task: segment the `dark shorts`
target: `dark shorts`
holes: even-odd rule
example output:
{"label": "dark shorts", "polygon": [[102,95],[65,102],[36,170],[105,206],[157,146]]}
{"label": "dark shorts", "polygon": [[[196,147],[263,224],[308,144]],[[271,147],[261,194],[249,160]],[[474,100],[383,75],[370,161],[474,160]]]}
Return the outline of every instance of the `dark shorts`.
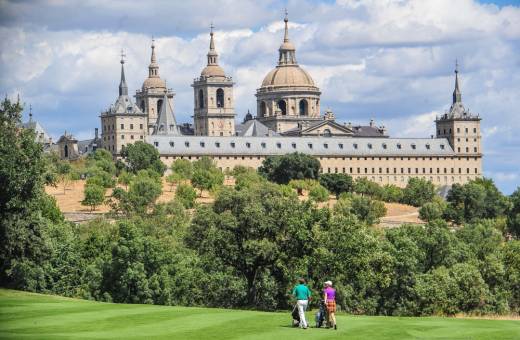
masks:
{"label": "dark shorts", "polygon": [[327,308],[327,310],[330,314],[332,311],[332,313],[336,312],[336,301],[334,300],[327,300],[326,306]]}

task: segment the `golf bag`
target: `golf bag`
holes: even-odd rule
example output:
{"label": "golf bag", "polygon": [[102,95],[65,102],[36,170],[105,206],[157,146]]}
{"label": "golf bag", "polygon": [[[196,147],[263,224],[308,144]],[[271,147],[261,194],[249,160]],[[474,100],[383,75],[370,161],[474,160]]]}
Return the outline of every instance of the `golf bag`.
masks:
{"label": "golf bag", "polygon": [[327,321],[327,317],[328,317],[327,313],[328,313],[325,303],[323,300],[321,300],[319,306],[319,308],[315,315],[316,328],[319,328],[324,325]]}
{"label": "golf bag", "polygon": [[291,314],[292,318],[292,326],[294,327],[298,327],[300,322],[300,315],[299,317],[298,307],[296,303],[292,310]]}

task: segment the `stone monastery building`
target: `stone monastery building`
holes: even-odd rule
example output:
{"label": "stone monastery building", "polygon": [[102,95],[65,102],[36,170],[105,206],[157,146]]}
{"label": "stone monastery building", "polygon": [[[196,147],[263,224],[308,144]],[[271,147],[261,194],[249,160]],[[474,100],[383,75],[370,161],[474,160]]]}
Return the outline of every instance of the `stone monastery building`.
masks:
{"label": "stone monastery building", "polygon": [[372,120],[369,126],[354,126],[337,122],[332,112],[327,109],[323,115],[320,109],[320,91],[310,74],[298,65],[295,46],[289,41],[288,20],[286,15],[283,41],[279,49],[278,64],[265,77],[256,92],[257,112],[255,117],[248,111],[242,123],[237,124],[234,107],[233,80],[220,65],[211,29],[207,65],[193,82],[194,104],[193,124],[177,124],[174,113],[174,93],[160,76],[153,41],[148,76],[135,95],[135,101],[129,96],[125,76],[123,58],[121,62],[121,76],[118,98],[109,109],[101,114],[101,144],[117,158],[123,146],[138,141],[144,141],[156,146],[164,163],[168,165],[180,158],[195,160],[209,155],[223,171],[241,165],[257,168],[267,156],[299,152],[312,155],[320,159],[323,173],[345,173],[355,178],[364,177],[382,184],[394,184],[404,187],[410,177],[426,178],[438,186],[464,182],[482,176],[482,161],[480,117],[471,113],[463,106],[458,81],[458,69],[455,70],[455,85],[452,104],[448,112],[435,120],[436,138],[390,138],[384,127],[375,126]]}

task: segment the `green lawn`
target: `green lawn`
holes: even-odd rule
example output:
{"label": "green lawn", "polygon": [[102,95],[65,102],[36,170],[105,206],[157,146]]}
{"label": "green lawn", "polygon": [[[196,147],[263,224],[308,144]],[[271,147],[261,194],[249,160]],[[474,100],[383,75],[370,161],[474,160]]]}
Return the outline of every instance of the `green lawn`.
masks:
{"label": "green lawn", "polygon": [[[313,338],[370,339],[520,339],[520,321],[440,318],[435,317],[421,318],[373,317],[338,315],[339,331],[311,328],[304,330],[290,328],[290,313],[271,313],[233,310],[101,303],[0,289],[0,339],[58,339],[71,338],[78,339],[95,338],[100,339],[113,338],[130,339],[134,338],[195,339],[274,339],[281,340]],[[308,313],[308,319],[313,320],[314,311]]]}

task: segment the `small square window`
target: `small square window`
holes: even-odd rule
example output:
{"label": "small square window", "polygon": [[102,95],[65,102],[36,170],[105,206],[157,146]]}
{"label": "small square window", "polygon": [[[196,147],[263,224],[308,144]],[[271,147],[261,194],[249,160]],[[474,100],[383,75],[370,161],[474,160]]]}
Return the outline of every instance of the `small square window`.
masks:
{"label": "small square window", "polygon": [[415,150],[416,149],[416,145],[415,144],[411,144],[411,148]]}
{"label": "small square window", "polygon": [[292,146],[295,150],[296,148],[296,143],[292,143]]}
{"label": "small square window", "polygon": [[324,143],[324,148],[328,149],[326,148],[328,148],[328,144],[326,143]]}
{"label": "small square window", "polygon": [[383,149],[387,149],[387,144],[385,143],[382,144]]}
{"label": "small square window", "polygon": [[340,143],[338,145],[340,149],[343,149],[343,145],[344,144]]}
{"label": "small square window", "polygon": [[169,142],[170,147],[174,147],[174,142],[172,141]]}
{"label": "small square window", "polygon": [[220,142],[215,142],[215,146],[218,148],[220,148]]}
{"label": "small square window", "polygon": [[372,149],[372,145],[373,144],[369,143],[367,145],[369,149]]}
{"label": "small square window", "polygon": [[246,144],[247,149],[248,148],[252,147],[251,146],[251,145],[248,141]]}
{"label": "small square window", "polygon": [[277,148],[281,148],[281,143],[276,143]]}
{"label": "small square window", "polygon": [[185,146],[188,147],[190,146],[190,143],[187,141],[185,141]]}
{"label": "small square window", "polygon": [[313,144],[312,143],[308,143],[308,146],[311,150],[313,148]]}
{"label": "small square window", "polygon": [[358,144],[354,143],[353,145],[354,149],[357,149],[358,148]]}
{"label": "small square window", "polygon": [[444,144],[441,144],[440,147],[441,150],[444,150],[445,147]]}
{"label": "small square window", "polygon": [[430,145],[428,144],[426,144],[426,149],[429,150],[430,149]]}
{"label": "small square window", "polygon": [[236,145],[235,142],[231,142],[230,144],[232,148],[235,148]]}
{"label": "small square window", "polygon": [[397,144],[397,149],[401,149],[402,147],[400,143]]}
{"label": "small square window", "polygon": [[154,144],[157,148],[159,145],[159,143],[158,142],[154,142]]}
{"label": "small square window", "polygon": [[205,143],[204,142],[200,142],[200,146],[203,147],[205,147]]}
{"label": "small square window", "polygon": [[262,148],[266,148],[266,143],[264,142],[262,142],[261,145]]}

